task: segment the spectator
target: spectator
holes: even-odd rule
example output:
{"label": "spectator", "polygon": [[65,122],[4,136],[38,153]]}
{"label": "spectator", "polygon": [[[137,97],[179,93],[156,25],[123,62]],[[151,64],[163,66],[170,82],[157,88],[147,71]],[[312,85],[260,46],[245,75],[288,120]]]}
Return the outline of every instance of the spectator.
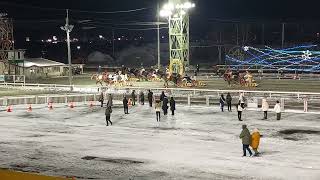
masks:
{"label": "spectator", "polygon": [[152,107],[153,97],[153,92],[150,90],[148,90],[148,98],[149,106]]}
{"label": "spectator", "polygon": [[135,106],[136,98],[135,90],[132,90],[131,96],[132,100],[132,106]]}
{"label": "spectator", "polygon": [[274,111],[276,112],[277,120],[280,120],[281,118],[281,106],[279,101],[276,101],[276,105],[274,107]]}
{"label": "spectator", "polygon": [[267,115],[269,107],[269,105],[265,97],[264,99],[263,97],[262,102],[262,110],[264,113],[264,119],[267,119]]}
{"label": "spectator", "polygon": [[123,99],[123,104],[124,112],[125,114],[129,114],[128,111],[128,101],[125,95]]}
{"label": "spectator", "polygon": [[242,115],[243,109],[241,105],[240,100],[237,106],[238,116],[238,120],[241,121],[242,121]]}
{"label": "spectator", "polygon": [[144,105],[144,94],[142,90],[139,95],[140,104],[143,105]]}
{"label": "spectator", "polygon": [[165,96],[163,99],[162,104],[162,108],[165,116],[166,114],[167,116],[168,110],[168,98]]}
{"label": "spectator", "polygon": [[243,149],[243,156],[246,156],[246,152],[247,150],[250,154],[251,157],[252,155],[252,153],[249,147],[249,146],[251,143],[251,136],[249,130],[248,130],[246,125],[242,125],[242,129],[243,129],[239,137],[242,139]]}
{"label": "spectator", "polygon": [[228,111],[231,112],[232,112],[232,105],[231,107],[232,102],[232,98],[229,92],[226,97],[226,102],[228,107]]}
{"label": "spectator", "polygon": [[175,108],[176,103],[173,97],[171,97],[170,102],[170,109],[172,113],[173,116],[174,114],[175,109],[176,111],[176,106]]}
{"label": "spectator", "polygon": [[104,95],[102,91],[99,98],[99,102],[101,103],[101,107],[103,107],[104,101]]}
{"label": "spectator", "polygon": [[159,121],[160,123],[160,118],[161,114],[160,116],[161,108],[161,101],[159,100],[157,100],[155,104],[156,118],[158,123]]}
{"label": "spectator", "polygon": [[250,145],[255,153],[254,156],[258,156],[259,154],[258,149],[260,141],[260,134],[257,128],[255,128],[251,136],[251,145]]}
{"label": "spectator", "polygon": [[226,100],[225,99],[223,94],[221,94],[220,101],[220,107],[222,112],[224,112],[224,105]]}
{"label": "spectator", "polygon": [[112,111],[112,110],[111,106],[108,106],[105,111],[106,121],[108,127],[109,125],[109,121],[112,126],[112,121],[110,119]]}

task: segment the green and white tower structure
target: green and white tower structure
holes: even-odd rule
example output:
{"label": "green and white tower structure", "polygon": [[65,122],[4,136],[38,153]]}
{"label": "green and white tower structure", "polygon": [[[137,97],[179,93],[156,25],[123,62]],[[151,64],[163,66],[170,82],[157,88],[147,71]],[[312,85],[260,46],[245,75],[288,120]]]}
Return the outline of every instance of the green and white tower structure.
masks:
{"label": "green and white tower structure", "polygon": [[189,66],[190,61],[189,54],[189,13],[190,9],[194,8],[195,4],[190,2],[186,0],[169,0],[168,3],[164,4],[160,12],[160,16],[168,18],[169,26],[169,45],[170,59],[170,63],[169,67],[170,73],[175,73],[183,75],[185,71],[185,67]]}

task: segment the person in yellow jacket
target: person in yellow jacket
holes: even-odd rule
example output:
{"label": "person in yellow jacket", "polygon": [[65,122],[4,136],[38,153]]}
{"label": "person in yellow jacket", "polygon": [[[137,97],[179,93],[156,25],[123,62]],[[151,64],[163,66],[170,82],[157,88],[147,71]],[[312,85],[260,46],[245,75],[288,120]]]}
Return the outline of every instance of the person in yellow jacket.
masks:
{"label": "person in yellow jacket", "polygon": [[250,145],[254,151],[255,152],[254,156],[260,155],[259,154],[258,149],[260,141],[260,134],[257,128],[255,128],[251,136],[251,145]]}

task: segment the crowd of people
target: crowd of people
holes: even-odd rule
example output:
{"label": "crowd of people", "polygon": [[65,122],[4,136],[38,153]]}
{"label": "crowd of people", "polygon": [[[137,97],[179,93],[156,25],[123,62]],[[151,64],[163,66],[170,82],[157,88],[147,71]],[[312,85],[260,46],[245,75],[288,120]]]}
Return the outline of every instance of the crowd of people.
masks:
{"label": "crowd of people", "polygon": [[[157,122],[160,122],[161,118],[161,110],[164,116],[168,115],[168,111],[170,107],[172,117],[175,115],[176,106],[176,102],[174,97],[168,97],[163,90],[161,94],[157,99],[151,90],[148,90],[147,97],[149,107],[154,108]],[[251,135],[247,125],[242,125],[242,131],[239,136],[242,141],[243,149],[243,156],[247,156],[247,150],[250,156],[258,156],[259,154],[258,148],[260,143],[260,138],[261,136],[259,131],[256,127]],[[124,95],[123,98],[123,102],[124,114],[129,114],[129,105],[135,106],[138,98],[140,105],[144,105],[145,98],[143,97],[145,96],[142,90],[137,97],[136,91],[132,90],[129,98]],[[106,121],[106,126],[112,125],[111,117],[112,111],[113,102],[113,98],[110,93],[107,97],[105,113]],[[233,99],[230,93],[227,93],[226,98],[222,93],[219,100],[220,106],[221,111],[224,112],[224,105],[227,104],[228,110],[230,112],[232,112],[232,101]],[[242,113],[246,107],[246,99],[243,93],[240,93],[238,99],[238,103],[236,104],[236,108],[238,112],[238,120],[242,122]],[[263,112],[263,119],[268,119],[269,104],[266,98],[262,99],[261,109]],[[277,120],[281,120],[281,106],[279,101],[277,101],[274,107],[274,111],[276,112],[276,116]],[[104,95],[102,92],[99,98],[99,102],[101,102],[101,107],[104,107]],[[250,146],[254,152],[251,151]],[[155,103],[153,106],[153,101]]]}

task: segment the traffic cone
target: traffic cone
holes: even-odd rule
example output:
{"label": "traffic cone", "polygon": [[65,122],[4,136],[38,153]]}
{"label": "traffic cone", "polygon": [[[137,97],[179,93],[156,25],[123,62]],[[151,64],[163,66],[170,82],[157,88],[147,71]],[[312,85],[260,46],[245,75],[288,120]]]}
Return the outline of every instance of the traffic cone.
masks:
{"label": "traffic cone", "polygon": [[12,112],[12,106],[11,105],[7,107],[7,112]]}
{"label": "traffic cone", "polygon": [[27,110],[27,112],[32,112],[32,107],[30,103]]}
{"label": "traffic cone", "polygon": [[130,97],[128,101],[128,106],[132,106],[132,99]]}
{"label": "traffic cone", "polygon": [[90,103],[89,107],[92,108],[94,107],[92,106],[94,106],[92,101],[90,101]]}
{"label": "traffic cone", "polygon": [[74,108],[74,105],[72,101],[69,105],[69,106],[71,109]]}
{"label": "traffic cone", "polygon": [[48,109],[51,110],[53,110],[53,106],[51,102],[48,104]]}

